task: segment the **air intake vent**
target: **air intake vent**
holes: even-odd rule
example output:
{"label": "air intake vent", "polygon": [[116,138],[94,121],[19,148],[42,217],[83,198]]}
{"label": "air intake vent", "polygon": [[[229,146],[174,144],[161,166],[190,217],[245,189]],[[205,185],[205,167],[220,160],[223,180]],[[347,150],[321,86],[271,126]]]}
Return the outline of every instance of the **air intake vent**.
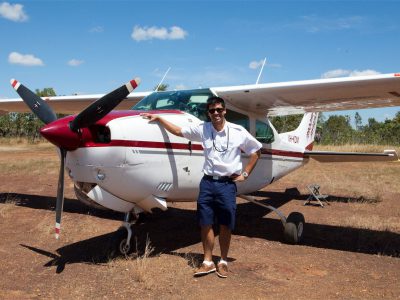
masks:
{"label": "air intake vent", "polygon": [[157,189],[162,191],[167,192],[171,189],[172,185],[172,183],[162,182],[157,186]]}

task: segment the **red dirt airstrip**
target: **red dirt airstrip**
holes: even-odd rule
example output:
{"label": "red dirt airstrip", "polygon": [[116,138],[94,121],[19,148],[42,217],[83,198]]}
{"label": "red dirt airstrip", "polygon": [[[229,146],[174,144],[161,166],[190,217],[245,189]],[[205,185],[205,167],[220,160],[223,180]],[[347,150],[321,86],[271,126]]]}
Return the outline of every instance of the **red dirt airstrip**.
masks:
{"label": "red dirt airstrip", "polygon": [[[58,168],[57,153],[48,145],[12,146],[0,146],[0,299],[55,298],[59,299],[100,298],[111,299],[118,298],[164,298],[283,299],[399,299],[400,291],[400,195],[398,183],[400,164],[376,163],[319,164],[314,161],[256,194],[257,198],[264,203],[277,206],[286,214],[292,211],[299,211],[304,214],[307,221],[303,243],[295,246],[281,243],[281,224],[275,215],[258,206],[238,200],[237,226],[233,236],[230,257],[230,271],[228,279],[220,279],[214,274],[199,278],[192,278],[193,266],[200,262],[202,250],[195,220],[195,203],[172,203],[168,211],[154,213],[135,226],[139,257],[113,258],[106,255],[113,233],[119,226],[122,219],[120,214],[88,208],[75,199],[71,182],[67,180],[66,198],[63,217],[61,239],[56,241],[53,237],[55,196]],[[323,208],[316,206],[302,206],[308,196],[306,185],[312,183],[320,183],[322,192],[329,194],[329,205]],[[217,242],[215,254],[219,255]],[[149,244],[146,251],[146,239]]]}

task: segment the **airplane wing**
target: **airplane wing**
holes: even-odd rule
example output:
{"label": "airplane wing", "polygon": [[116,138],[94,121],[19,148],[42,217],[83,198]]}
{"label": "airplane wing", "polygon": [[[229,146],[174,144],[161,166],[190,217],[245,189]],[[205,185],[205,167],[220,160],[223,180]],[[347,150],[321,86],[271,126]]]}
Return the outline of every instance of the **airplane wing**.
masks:
{"label": "airplane wing", "polygon": [[[71,114],[78,113],[85,109],[89,104],[104,96],[103,94],[94,94],[90,95],[82,95],[64,96],[46,97],[42,97],[51,107],[55,112],[60,113]],[[0,99],[0,115],[9,112],[30,112],[29,108],[19,97],[14,99]],[[139,101],[146,96],[153,92],[134,92],[129,94],[126,99],[119,104],[116,108],[120,110],[129,109]]]}
{"label": "airplane wing", "polygon": [[366,76],[338,78],[298,81],[247,85],[226,87],[216,87],[211,89],[215,94],[223,98],[232,105],[247,111],[251,111],[262,114],[268,114],[269,116],[295,114],[302,114],[306,112],[320,112],[357,109],[382,107],[393,106],[400,106],[400,73]]}
{"label": "airplane wing", "polygon": [[400,161],[395,150],[384,150],[384,153],[367,153],[345,152],[318,151],[304,151],[304,158],[312,158],[320,162],[357,162],[380,161]]}

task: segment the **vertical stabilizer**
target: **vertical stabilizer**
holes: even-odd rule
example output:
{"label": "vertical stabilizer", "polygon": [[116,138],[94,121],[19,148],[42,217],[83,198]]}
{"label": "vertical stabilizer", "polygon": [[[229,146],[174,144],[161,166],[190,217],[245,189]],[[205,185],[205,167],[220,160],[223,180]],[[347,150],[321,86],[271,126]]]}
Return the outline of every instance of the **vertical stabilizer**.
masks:
{"label": "vertical stabilizer", "polygon": [[284,133],[279,134],[282,140],[292,144],[297,145],[308,150],[312,150],[316,129],[318,118],[318,113],[305,113],[300,123],[300,124],[296,130]]}

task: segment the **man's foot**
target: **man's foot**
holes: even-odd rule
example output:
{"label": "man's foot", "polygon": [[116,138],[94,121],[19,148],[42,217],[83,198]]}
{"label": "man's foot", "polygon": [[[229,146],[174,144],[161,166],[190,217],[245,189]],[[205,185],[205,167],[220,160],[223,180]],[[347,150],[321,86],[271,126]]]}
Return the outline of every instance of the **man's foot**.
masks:
{"label": "man's foot", "polygon": [[212,263],[209,265],[205,264],[207,263],[202,263],[202,265],[195,271],[194,276],[197,277],[203,276],[216,271],[216,268],[214,263]]}
{"label": "man's foot", "polygon": [[217,269],[217,275],[221,278],[227,278],[228,276],[228,267],[226,263],[224,263],[220,262],[219,264],[218,262]]}

